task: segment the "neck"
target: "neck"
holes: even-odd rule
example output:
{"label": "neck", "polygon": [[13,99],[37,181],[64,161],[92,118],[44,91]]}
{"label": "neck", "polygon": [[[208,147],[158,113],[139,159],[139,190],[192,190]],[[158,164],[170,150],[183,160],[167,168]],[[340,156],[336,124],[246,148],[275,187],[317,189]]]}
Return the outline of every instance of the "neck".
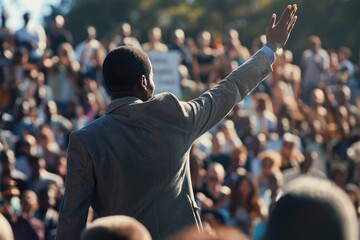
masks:
{"label": "neck", "polygon": [[141,95],[138,91],[132,90],[125,90],[123,91],[118,91],[111,93],[111,97],[113,101],[114,100],[120,98],[132,96],[135,97],[142,99]]}

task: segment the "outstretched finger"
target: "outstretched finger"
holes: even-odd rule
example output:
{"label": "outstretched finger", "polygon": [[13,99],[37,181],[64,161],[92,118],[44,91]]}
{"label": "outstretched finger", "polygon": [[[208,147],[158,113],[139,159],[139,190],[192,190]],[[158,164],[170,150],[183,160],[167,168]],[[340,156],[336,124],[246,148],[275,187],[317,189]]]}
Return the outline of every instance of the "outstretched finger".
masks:
{"label": "outstretched finger", "polygon": [[291,20],[291,21],[288,28],[288,32],[289,34],[292,30],[296,22],[297,18],[297,16],[294,16]]}
{"label": "outstretched finger", "polygon": [[289,18],[290,20],[288,21],[292,21],[293,17],[294,17],[297,10],[297,6],[295,3],[292,7],[292,10]]}
{"label": "outstretched finger", "polygon": [[273,28],[274,24],[275,26],[276,19],[276,15],[274,12],[271,17],[270,21],[267,28],[269,29]]}
{"label": "outstretched finger", "polygon": [[286,24],[286,23],[292,12],[292,6],[290,5],[288,5],[284,10],[280,18],[279,23]]}

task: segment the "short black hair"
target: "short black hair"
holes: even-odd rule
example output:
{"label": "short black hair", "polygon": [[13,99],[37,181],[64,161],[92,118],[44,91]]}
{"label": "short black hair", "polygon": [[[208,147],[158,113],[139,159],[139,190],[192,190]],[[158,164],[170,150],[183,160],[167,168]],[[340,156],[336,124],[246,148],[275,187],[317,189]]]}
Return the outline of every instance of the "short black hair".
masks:
{"label": "short black hair", "polygon": [[270,214],[267,229],[266,240],[286,240],[290,239],[295,240],[346,240],[355,239],[354,236],[357,237],[357,231],[356,216],[354,208],[348,197],[344,191],[329,181],[324,179],[316,179],[312,177],[299,177],[288,184],[285,189],[285,193],[276,203],[274,208]]}
{"label": "short black hair", "polygon": [[137,48],[126,46],[121,46],[109,52],[104,61],[103,66],[103,74],[105,86],[108,91],[111,95],[118,91],[130,90],[134,87],[143,74],[148,80],[151,70],[151,65],[148,57],[146,53],[142,50]]}

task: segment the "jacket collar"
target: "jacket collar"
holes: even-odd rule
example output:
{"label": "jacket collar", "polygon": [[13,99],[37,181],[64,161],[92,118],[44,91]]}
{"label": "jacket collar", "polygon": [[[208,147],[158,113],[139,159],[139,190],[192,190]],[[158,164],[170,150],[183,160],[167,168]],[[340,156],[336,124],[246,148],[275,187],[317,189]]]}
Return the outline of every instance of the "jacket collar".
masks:
{"label": "jacket collar", "polygon": [[127,96],[129,97],[124,97],[113,100],[107,107],[106,110],[106,114],[108,114],[123,106],[130,105],[130,104],[139,103],[143,102],[143,101],[136,97],[132,96]]}

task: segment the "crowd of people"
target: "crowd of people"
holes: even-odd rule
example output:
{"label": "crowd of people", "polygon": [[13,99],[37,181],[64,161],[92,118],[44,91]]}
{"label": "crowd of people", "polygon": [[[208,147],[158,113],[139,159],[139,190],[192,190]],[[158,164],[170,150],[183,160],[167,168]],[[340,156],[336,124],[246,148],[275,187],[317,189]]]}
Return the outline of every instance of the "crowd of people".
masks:
{"label": "crowd of people", "polygon": [[[194,41],[189,39],[181,28],[172,31],[171,42],[164,43],[160,26],[149,29],[146,42],[141,43],[131,32],[131,26],[127,23],[120,24],[117,35],[108,44],[97,38],[96,30],[92,25],[86,28],[87,37],[79,43],[74,44],[71,33],[64,28],[65,21],[62,16],[56,16],[50,30],[45,31],[42,26],[34,26],[28,13],[24,14],[24,27],[14,32],[6,26],[7,15],[3,12],[0,33],[0,110],[1,114],[0,171],[0,212],[10,224],[16,239],[53,239],[56,232],[59,207],[63,194],[66,175],[66,154],[69,134],[103,115],[110,99],[103,85],[102,64],[107,53],[116,47],[125,45],[140,48],[146,51],[168,52],[175,51],[179,53],[179,73],[183,100],[188,100],[200,95],[246,61],[267,42],[264,36],[255,37],[251,46],[243,46],[237,29],[229,29],[223,39],[214,41],[210,32],[205,30],[199,33]],[[330,181],[343,190],[349,197],[360,220],[360,86],[359,65],[351,62],[351,50],[345,46],[336,49],[322,49],[320,36],[309,36],[309,48],[304,50],[298,65],[294,63],[293,54],[288,48],[277,51],[272,74],[231,111],[229,115],[215,127],[196,140],[191,150],[190,163],[194,193],[200,207],[205,232],[217,227],[232,227],[238,229],[245,239],[263,239],[267,221],[276,202],[282,195],[284,187],[291,181],[303,175],[308,175]],[[97,216],[90,208],[88,220],[89,225]]]}

